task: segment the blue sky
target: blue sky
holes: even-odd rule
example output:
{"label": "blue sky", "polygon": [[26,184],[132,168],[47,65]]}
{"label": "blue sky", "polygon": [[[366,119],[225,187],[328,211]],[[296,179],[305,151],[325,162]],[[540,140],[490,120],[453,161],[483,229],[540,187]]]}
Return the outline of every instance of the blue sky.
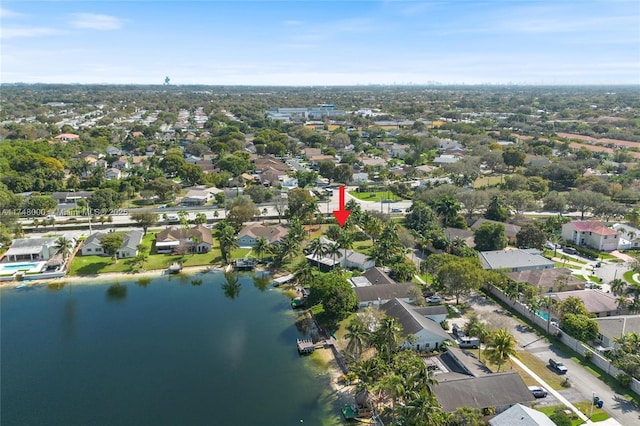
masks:
{"label": "blue sky", "polygon": [[640,0],[587,0],[446,0],[274,1],[121,1],[23,1],[3,0],[0,9],[0,76],[2,82],[161,84],[167,75],[173,84],[284,85],[426,84],[433,82],[475,84],[640,84]]}

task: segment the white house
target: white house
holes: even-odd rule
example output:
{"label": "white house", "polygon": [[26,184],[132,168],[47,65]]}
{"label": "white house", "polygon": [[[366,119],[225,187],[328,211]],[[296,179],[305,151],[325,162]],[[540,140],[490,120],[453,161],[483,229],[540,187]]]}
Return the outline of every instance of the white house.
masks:
{"label": "white house", "polygon": [[[116,253],[116,258],[130,258],[135,257],[138,253],[138,245],[142,242],[143,232],[138,230],[132,230],[123,235],[124,239],[122,244]],[[108,234],[105,233],[97,232],[89,236],[84,242],[81,248],[81,252],[83,256],[92,255],[106,255],[101,245],[101,239]]]}
{"label": "white house", "polygon": [[441,325],[417,313],[412,306],[401,300],[394,298],[380,307],[385,313],[385,314],[396,319],[402,326],[403,337],[406,339],[411,335],[415,336],[415,340],[412,344],[407,340],[401,345],[408,349],[410,348],[425,351],[430,351],[438,348],[442,345],[444,341],[451,339],[449,335],[442,329]]}
{"label": "white house", "polygon": [[105,175],[105,179],[107,180],[120,179],[122,173],[119,169],[115,168],[110,168],[106,170]]}
{"label": "white house", "polygon": [[620,233],[618,247],[621,250],[636,249],[640,247],[640,230],[631,226],[627,224],[616,223],[611,227]]}
{"label": "white house", "polygon": [[619,239],[620,234],[617,230],[609,228],[602,222],[598,221],[573,221],[562,225],[562,238],[574,244],[582,246],[586,246],[599,251],[612,251],[618,249]]}

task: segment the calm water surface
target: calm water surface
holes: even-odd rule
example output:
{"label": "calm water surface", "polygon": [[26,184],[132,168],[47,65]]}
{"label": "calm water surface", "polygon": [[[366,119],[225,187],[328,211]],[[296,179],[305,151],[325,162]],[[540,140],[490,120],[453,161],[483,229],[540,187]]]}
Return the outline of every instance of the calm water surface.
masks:
{"label": "calm water surface", "polygon": [[274,289],[260,290],[251,275],[239,275],[237,284],[229,284],[222,273],[211,272],[187,277],[157,278],[150,282],[122,281],[117,291],[108,292],[110,285],[68,285],[58,290],[42,287],[32,290],[0,289],[1,373],[0,425],[137,425],[340,425],[339,415],[326,374],[315,366],[310,358],[299,358],[294,341],[302,335],[295,325],[295,316],[286,297]]}

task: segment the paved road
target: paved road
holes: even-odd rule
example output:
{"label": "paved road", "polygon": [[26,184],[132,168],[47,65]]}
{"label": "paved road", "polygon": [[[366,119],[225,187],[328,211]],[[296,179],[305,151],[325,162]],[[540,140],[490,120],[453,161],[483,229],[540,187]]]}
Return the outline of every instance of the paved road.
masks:
{"label": "paved road", "polygon": [[472,308],[479,313],[490,326],[500,328],[505,327],[517,338],[519,349],[527,350],[546,364],[551,357],[561,360],[568,368],[567,376],[572,384],[571,388],[560,390],[561,395],[571,402],[590,401],[594,391],[604,402],[604,409],[615,419],[623,425],[633,425],[640,424],[640,408],[636,407],[621,396],[617,394],[607,385],[598,379],[553,346],[546,340],[527,327],[521,325],[512,314],[480,295],[474,295],[467,300]]}

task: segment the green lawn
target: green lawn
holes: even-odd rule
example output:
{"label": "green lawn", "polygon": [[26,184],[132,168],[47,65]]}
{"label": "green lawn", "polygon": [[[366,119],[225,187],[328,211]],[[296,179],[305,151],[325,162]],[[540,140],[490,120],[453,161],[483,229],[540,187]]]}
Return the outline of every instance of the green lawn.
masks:
{"label": "green lawn", "polygon": [[348,193],[354,197],[364,201],[379,201],[388,199],[398,201],[402,201],[403,199],[397,196],[390,191],[365,192],[360,192],[352,191]]}
{"label": "green lawn", "polygon": [[637,273],[633,270],[629,270],[623,274],[623,279],[629,283],[632,284],[633,284],[637,282],[633,279],[633,276]]}
{"label": "green lawn", "polygon": [[561,384],[565,378],[548,368],[547,363],[546,363],[527,351],[517,351],[517,358],[525,364],[530,369],[554,389],[559,390],[564,389]]}
{"label": "green lawn", "polygon": [[501,183],[502,181],[502,176],[484,176],[476,179],[473,183],[473,187],[476,189],[487,187],[495,186]]}

